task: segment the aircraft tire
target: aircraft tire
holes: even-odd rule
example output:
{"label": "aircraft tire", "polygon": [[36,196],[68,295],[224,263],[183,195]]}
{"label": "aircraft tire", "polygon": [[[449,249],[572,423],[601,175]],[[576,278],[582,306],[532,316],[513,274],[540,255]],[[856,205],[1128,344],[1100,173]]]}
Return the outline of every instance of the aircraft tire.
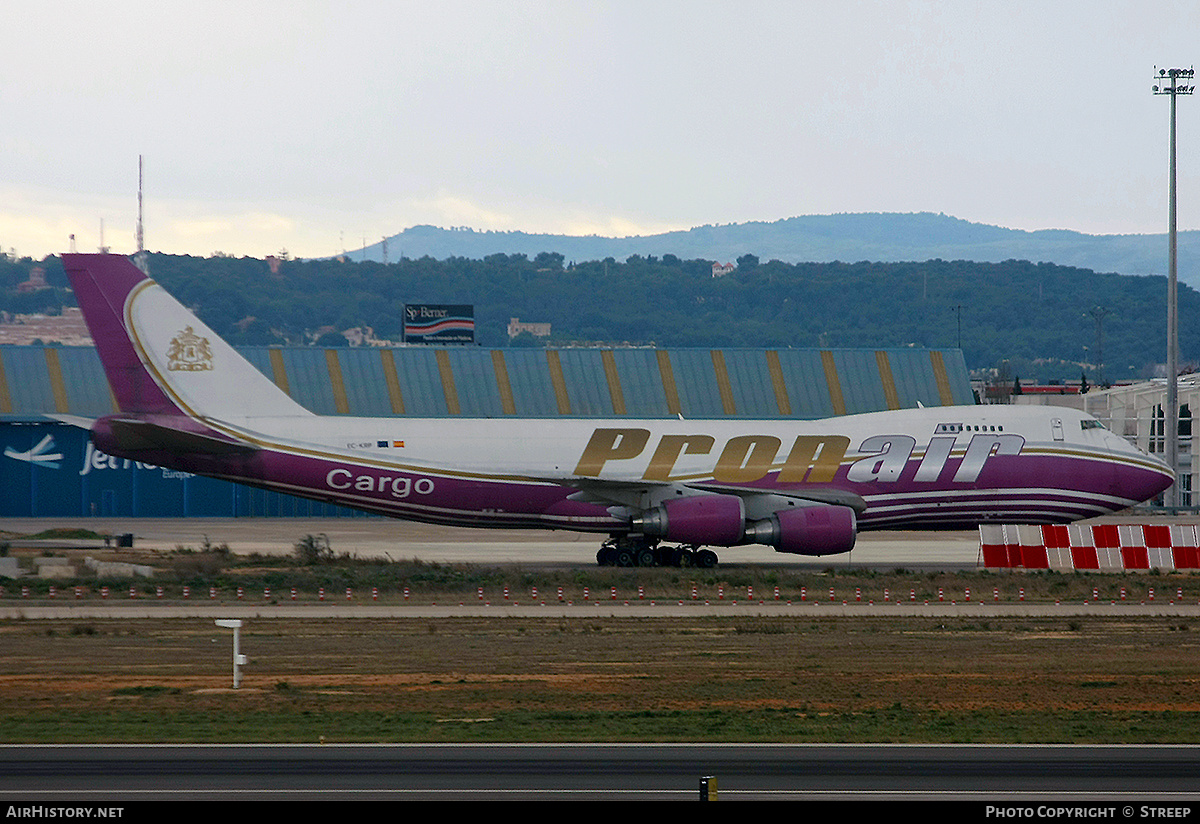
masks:
{"label": "aircraft tire", "polygon": [[694,553],[694,565],[699,568],[708,569],[716,568],[718,564],[718,557],[716,553],[711,550],[703,549]]}
{"label": "aircraft tire", "polygon": [[623,547],[619,547],[615,550],[614,557],[614,562],[617,567],[633,567],[637,565],[637,558],[631,549]]}
{"label": "aircraft tire", "polygon": [[688,548],[680,546],[675,548],[671,553],[669,564],[672,566],[681,568],[695,566],[694,552]]}
{"label": "aircraft tire", "polygon": [[597,564],[600,566],[615,566],[615,548],[606,544],[601,547],[597,553]]}
{"label": "aircraft tire", "polygon": [[656,556],[654,548],[646,546],[641,548],[636,551],[635,556],[636,566],[643,567],[651,567],[656,566]]}

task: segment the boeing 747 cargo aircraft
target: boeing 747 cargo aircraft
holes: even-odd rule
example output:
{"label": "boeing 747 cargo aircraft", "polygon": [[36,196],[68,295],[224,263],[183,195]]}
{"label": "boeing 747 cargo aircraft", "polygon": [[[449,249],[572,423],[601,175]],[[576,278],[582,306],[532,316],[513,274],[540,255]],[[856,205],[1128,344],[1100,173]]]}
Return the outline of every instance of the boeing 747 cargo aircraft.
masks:
{"label": "boeing 747 cargo aircraft", "polygon": [[967,406],[908,409],[813,420],[437,419],[318,416],[303,408],[123,256],[68,254],[63,261],[111,385],[119,413],[84,422],[98,448],[113,455],[401,518],[459,526],[574,530],[607,536],[596,557],[601,564],[715,566],[715,548],[763,544],[781,552],[813,556],[849,552],[860,530],[966,528],[988,521],[1054,524],[1109,513],[1152,498],[1173,483],[1166,465],[1107,430],[1096,418],[1071,409],[1016,406]]}

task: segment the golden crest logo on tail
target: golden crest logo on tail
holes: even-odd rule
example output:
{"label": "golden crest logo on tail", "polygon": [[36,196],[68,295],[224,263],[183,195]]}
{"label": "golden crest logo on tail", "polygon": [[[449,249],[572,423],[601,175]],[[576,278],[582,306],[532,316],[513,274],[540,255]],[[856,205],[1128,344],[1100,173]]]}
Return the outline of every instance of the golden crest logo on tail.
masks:
{"label": "golden crest logo on tail", "polygon": [[213,368],[211,350],[208,339],[195,334],[192,326],[188,326],[171,340],[167,353],[169,371],[207,371]]}

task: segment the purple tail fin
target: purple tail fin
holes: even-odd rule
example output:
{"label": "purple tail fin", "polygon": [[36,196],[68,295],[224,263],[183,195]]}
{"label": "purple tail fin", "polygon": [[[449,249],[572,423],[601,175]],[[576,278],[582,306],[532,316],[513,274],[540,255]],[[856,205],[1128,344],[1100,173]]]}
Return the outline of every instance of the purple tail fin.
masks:
{"label": "purple tail fin", "polygon": [[64,265],[96,344],[120,411],[128,415],[173,415],[229,421],[254,418],[312,416],[189,311],[124,257],[112,255],[64,255]]}
{"label": "purple tail fin", "polygon": [[89,254],[63,254],[64,267],[99,354],[119,410],[126,413],[181,414],[180,410],[153,380],[143,365],[132,343],[124,321],[124,307],[129,296],[137,286],[150,279],[124,256]]}

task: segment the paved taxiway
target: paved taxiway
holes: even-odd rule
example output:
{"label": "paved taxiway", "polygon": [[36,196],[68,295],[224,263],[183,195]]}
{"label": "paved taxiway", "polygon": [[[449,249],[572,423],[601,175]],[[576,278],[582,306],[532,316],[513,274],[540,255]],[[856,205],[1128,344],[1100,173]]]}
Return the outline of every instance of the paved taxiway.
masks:
{"label": "paved taxiway", "polygon": [[[822,601],[816,592],[806,601],[746,600],[731,596],[725,601],[667,601],[611,600],[598,596],[587,602],[560,603],[553,599],[450,603],[368,604],[331,599],[321,605],[246,601],[232,604],[128,602],[66,602],[60,605],[0,603],[0,618],[72,618],[227,617],[256,618],[505,616],[520,617],[684,617],[717,610],[724,614],[960,617],[1118,615],[1131,618],[1159,615],[1200,616],[1200,604],[1177,602],[1168,596],[1153,602],[1081,602],[1059,603],[994,602],[981,593],[972,601],[949,598],[944,602],[869,602]],[[534,530],[481,530],[437,526],[375,518],[299,519],[242,518],[238,519],[7,519],[0,522],[0,531],[32,535],[51,528],[77,528],[112,534],[133,533],[136,547],[167,550],[225,543],[234,553],[291,554],[295,541],[306,535],[326,535],[335,553],[441,563],[516,564],[523,568],[592,566],[601,536]],[[857,567],[922,570],[969,570],[979,568],[979,547],[977,531],[941,532],[869,532],[861,535],[852,554],[812,558],[777,553],[762,545],[722,549],[722,567],[771,566],[814,570]],[[1142,516],[1140,521],[1171,522],[1184,519]],[[61,541],[81,548],[97,545],[92,541]],[[1133,518],[1114,516],[1096,521],[1129,522]]]}
{"label": "paved taxiway", "polygon": [[698,800],[701,776],[715,776],[720,800],[956,800],[997,805],[1066,804],[1077,811],[1085,804],[1113,808],[1107,818],[1144,818],[1139,806],[1124,806],[1151,803],[1183,817],[1200,798],[1200,761],[1193,746],[1129,746],[834,745],[582,744],[244,746],[218,745],[0,746],[0,797],[7,803],[36,803],[46,806],[85,802],[113,806],[147,800],[630,800]]}
{"label": "paved taxiway", "polygon": [[1129,618],[1164,617],[1200,617],[1200,604],[1174,602],[1122,604],[1082,602],[1078,603],[962,602],[899,604],[861,603],[848,604],[840,601],[831,604],[764,601],[639,602],[626,599],[617,601],[527,604],[473,604],[348,605],[337,601],[317,605],[257,604],[245,601],[220,605],[169,603],[149,603],[133,606],[109,603],[71,603],[59,606],[17,604],[0,606],[0,620],[59,619],[110,619],[129,620],[159,618],[244,619],[399,618],[599,618],[683,618],[701,615],[747,616],[866,617],[998,618],[1007,617],[1072,617],[1095,616]]}
{"label": "paved taxiway", "polygon": [[[414,559],[438,563],[519,564],[526,566],[592,565],[604,535],[540,530],[497,530],[448,527],[374,517],[317,519],[297,518],[212,518],[172,519],[100,518],[12,518],[0,520],[0,533],[35,534],[51,528],[82,529],[115,535],[133,533],[136,547],[169,550],[179,547],[198,548],[206,542],[228,545],[234,553],[290,554],[297,540],[307,535],[326,535],[334,552],[367,558]],[[978,530],[938,532],[886,531],[860,533],[852,553],[814,558],[775,552],[769,547],[756,545],[718,549],[722,566],[778,566],[801,570],[862,567],[885,569],[942,570],[976,570],[981,560]],[[1197,523],[1197,517],[1121,514],[1083,521],[1079,523]],[[94,540],[80,543],[95,547]]]}
{"label": "paved taxiway", "polygon": [[[180,546],[197,548],[206,542],[228,545],[234,553],[290,554],[296,541],[308,534],[328,536],[332,551],[366,558],[417,559],[429,562],[448,563],[547,565],[577,564],[592,565],[604,535],[535,530],[494,530],[445,527],[378,518],[336,518],[332,519],[274,518],[185,519],[27,518],[0,520],[0,531],[32,535],[51,528],[76,528],[117,535],[133,533],[136,546],[169,550]],[[726,566],[746,564],[825,569],[834,566],[854,566],[959,569],[975,568],[979,559],[978,531],[955,532],[878,532],[861,534],[853,553],[816,559],[780,553],[761,545],[720,549],[721,563]]]}

